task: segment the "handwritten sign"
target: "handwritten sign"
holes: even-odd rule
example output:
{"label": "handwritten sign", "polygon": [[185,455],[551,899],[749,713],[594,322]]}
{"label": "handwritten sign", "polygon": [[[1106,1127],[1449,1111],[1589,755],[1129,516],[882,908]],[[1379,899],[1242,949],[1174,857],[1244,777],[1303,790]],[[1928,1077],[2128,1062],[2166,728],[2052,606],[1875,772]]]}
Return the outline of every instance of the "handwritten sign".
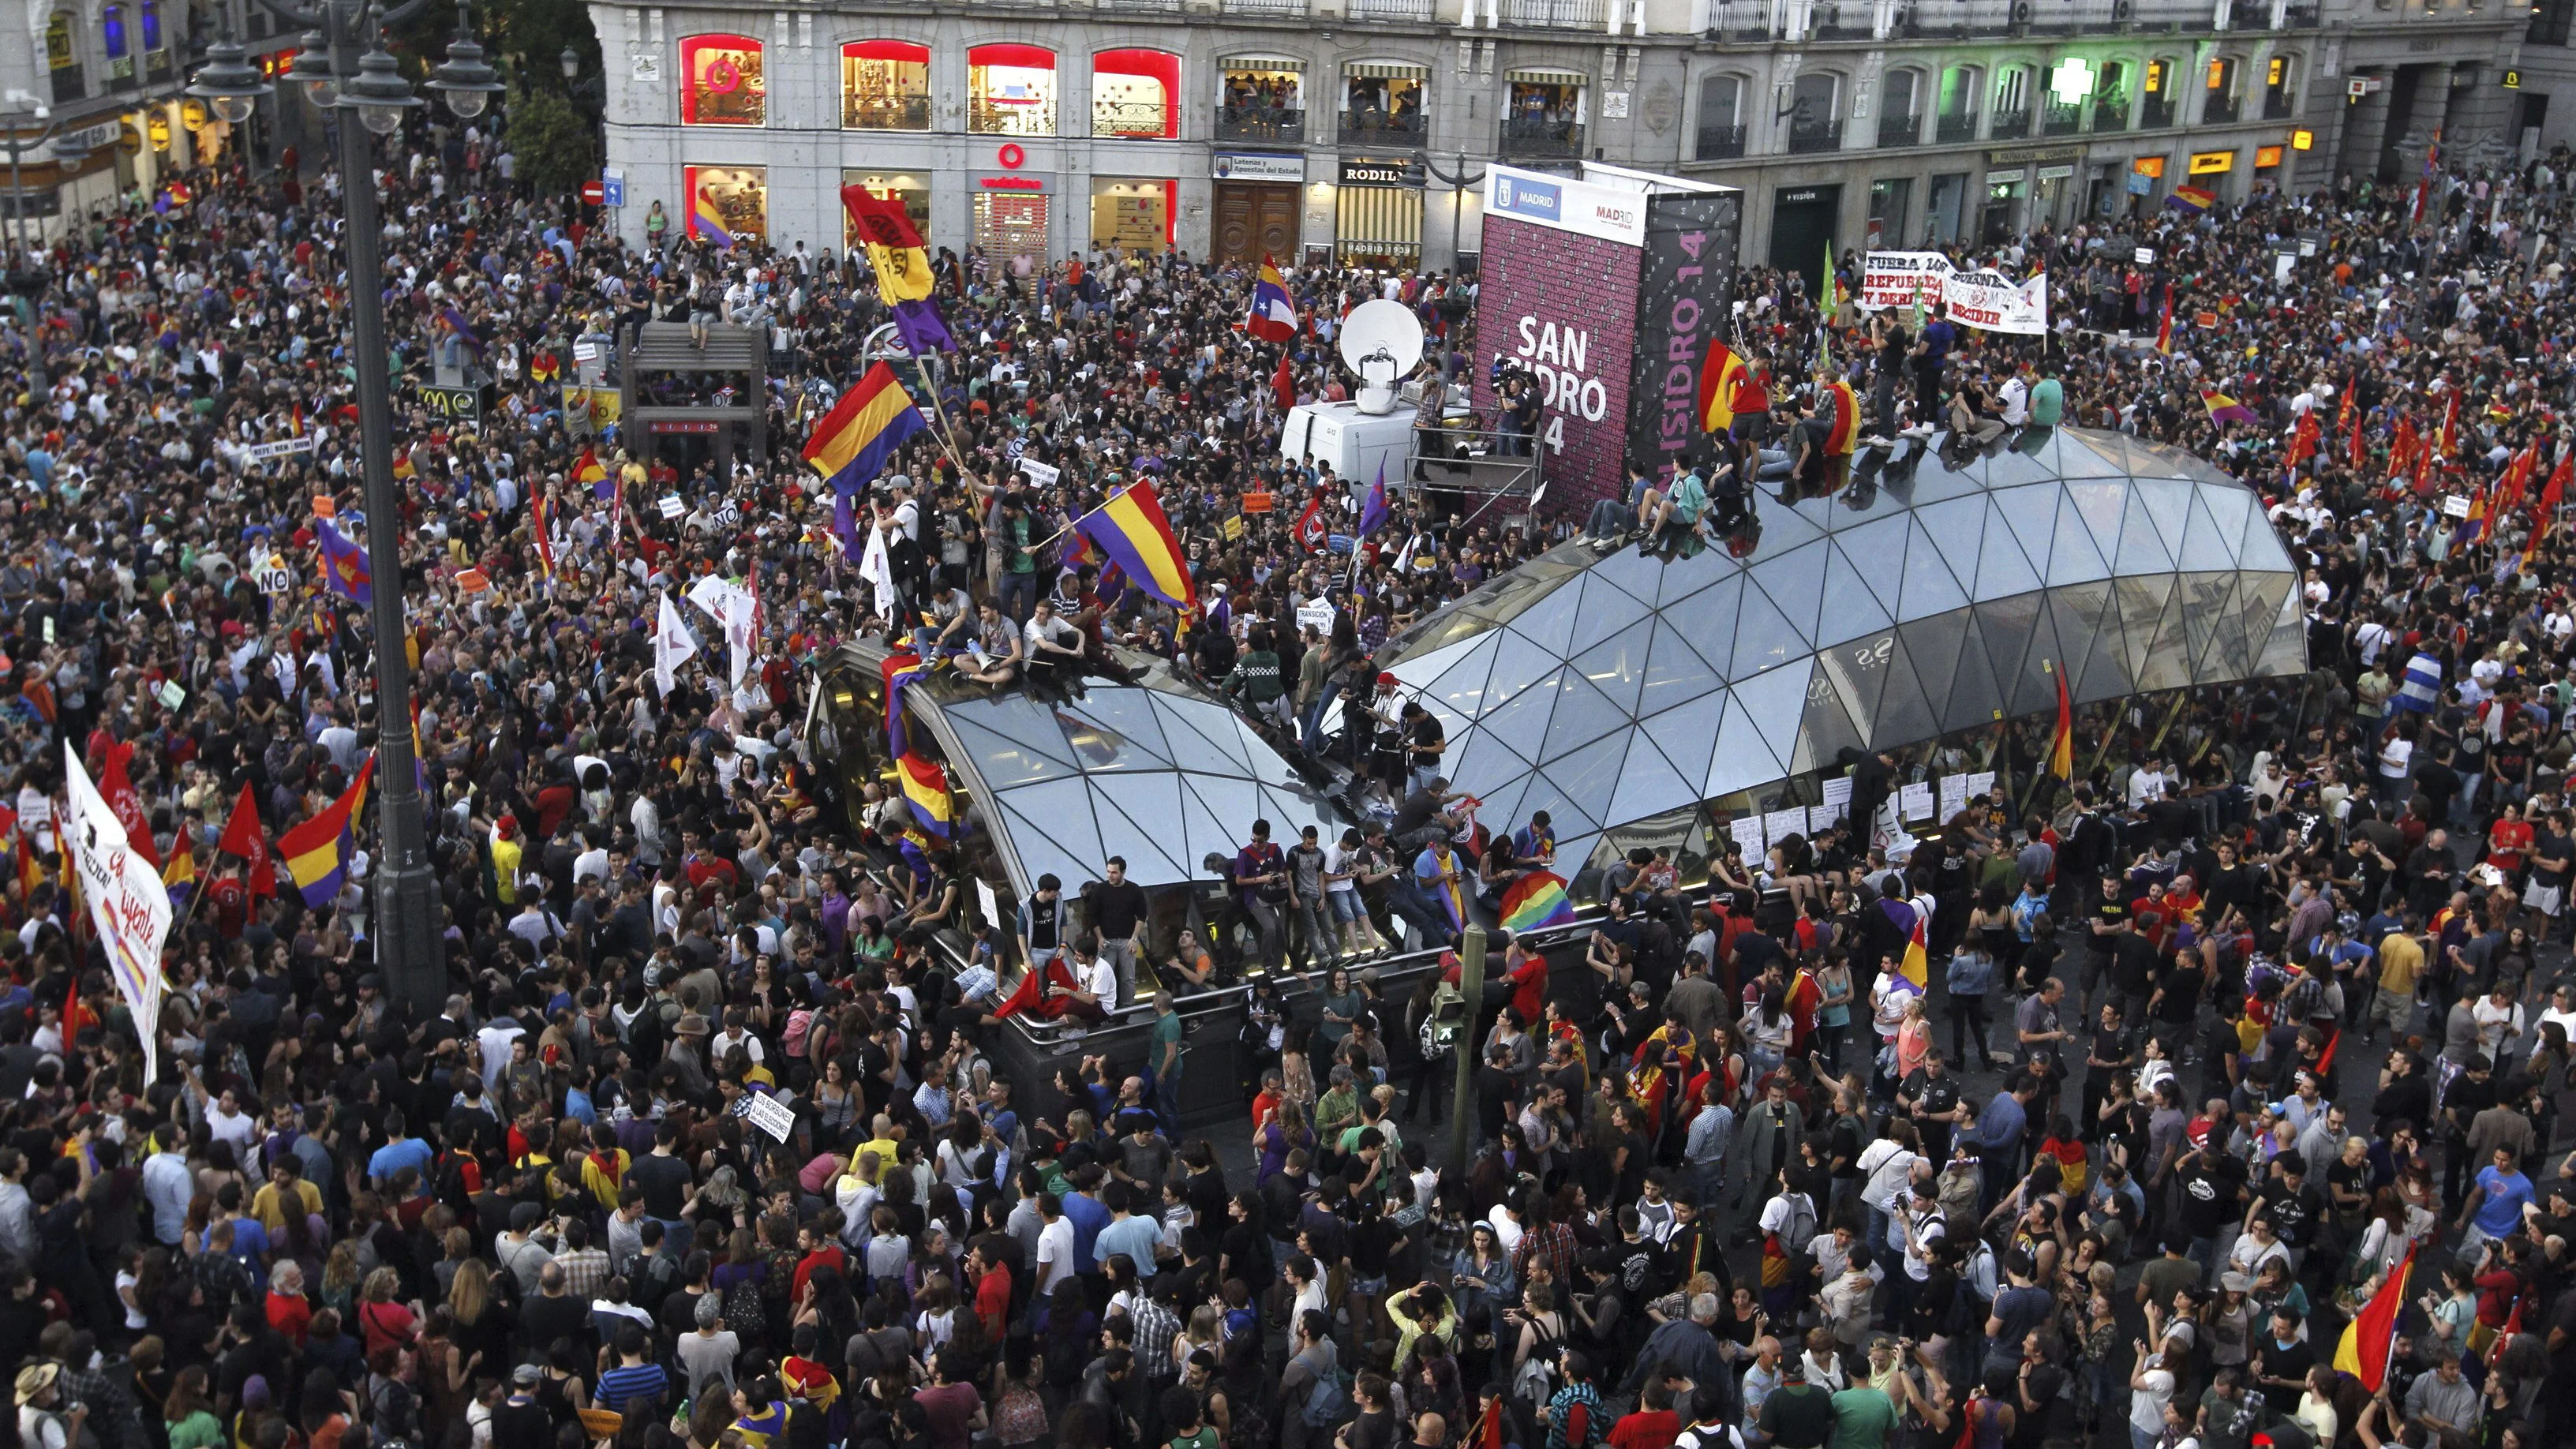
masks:
{"label": "handwritten sign", "polygon": [[1908,783],[1901,786],[1899,805],[1902,819],[1910,821],[1931,819],[1934,813],[1934,791],[1930,783]]}
{"label": "handwritten sign", "polygon": [[1941,776],[1938,782],[1939,805],[1937,821],[1948,822],[1964,807],[1967,794],[1967,778],[1963,773]]}
{"label": "handwritten sign", "polygon": [[1035,485],[1042,488],[1053,488],[1059,480],[1061,472],[1059,467],[1024,457],[1018,460],[1017,467]]}
{"label": "handwritten sign", "polygon": [[1988,796],[1993,790],[1996,777],[1996,771],[1974,772],[1966,776],[1966,790],[1970,798],[1982,798]]}
{"label": "handwritten sign", "polygon": [[1784,809],[1766,812],[1764,819],[1764,829],[1772,845],[1777,845],[1791,835],[1803,833],[1806,823],[1806,813],[1804,807],[1791,807]]}
{"label": "handwritten sign", "polygon": [[666,519],[676,519],[685,515],[688,507],[677,494],[666,496],[659,501],[659,509],[662,517]]}
{"label": "handwritten sign", "polygon": [[1734,819],[1729,823],[1731,833],[1747,860],[1760,861],[1766,850],[1763,818],[1749,814]]}
{"label": "handwritten sign", "polygon": [[308,434],[304,436],[250,445],[242,451],[245,460],[251,462],[265,462],[280,457],[313,452],[315,444],[314,436]]}
{"label": "handwritten sign", "polygon": [[1275,497],[1271,492],[1255,490],[1243,493],[1241,503],[1241,512],[1247,515],[1271,512],[1275,505]]}
{"label": "handwritten sign", "polygon": [[1824,817],[1828,820],[1838,820],[1847,814],[1852,793],[1852,780],[1847,777],[1829,778],[1822,781],[1822,793],[1823,806],[1829,813]]}
{"label": "handwritten sign", "polygon": [[176,711],[187,697],[187,691],[175,682],[164,680],[156,691],[156,696],[165,709]]}
{"label": "handwritten sign", "polygon": [[753,1093],[747,1099],[750,1104],[748,1116],[753,1125],[768,1133],[777,1141],[784,1143],[793,1130],[795,1119],[794,1112],[768,1093]]}

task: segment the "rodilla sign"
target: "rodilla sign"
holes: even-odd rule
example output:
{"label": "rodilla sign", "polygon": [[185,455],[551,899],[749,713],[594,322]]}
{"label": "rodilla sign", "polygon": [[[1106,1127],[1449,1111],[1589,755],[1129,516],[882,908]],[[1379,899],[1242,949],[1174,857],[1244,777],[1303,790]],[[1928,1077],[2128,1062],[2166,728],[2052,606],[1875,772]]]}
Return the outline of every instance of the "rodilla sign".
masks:
{"label": "rodilla sign", "polygon": [[1474,373],[1475,407],[1490,418],[1497,403],[1492,364],[1497,358],[1530,376],[1541,407],[1534,444],[1541,454],[1548,512],[1579,511],[1622,487],[1624,462],[1631,457],[1658,474],[1695,453],[1695,429],[1665,443],[1666,389],[1672,359],[1689,350],[1678,415],[1687,423],[1696,386],[1696,359],[1710,328],[1726,317],[1741,207],[1738,191],[1618,168],[1587,165],[1579,177],[1488,167],[1477,331],[1490,355]]}

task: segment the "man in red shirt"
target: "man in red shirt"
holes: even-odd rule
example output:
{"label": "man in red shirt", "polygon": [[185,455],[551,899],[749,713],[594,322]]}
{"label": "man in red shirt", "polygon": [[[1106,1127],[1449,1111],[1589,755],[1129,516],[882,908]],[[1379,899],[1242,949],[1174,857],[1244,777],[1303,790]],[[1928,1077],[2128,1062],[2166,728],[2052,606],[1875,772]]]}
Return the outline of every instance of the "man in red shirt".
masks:
{"label": "man in red shirt", "polygon": [[969,1270],[975,1275],[974,1309],[990,1342],[1001,1342],[1005,1335],[1012,1296],[1012,1277],[1007,1267],[995,1261],[987,1245],[979,1243],[969,1254]]}
{"label": "man in red shirt", "polygon": [[1681,1426],[1679,1416],[1671,1407],[1672,1394],[1664,1379],[1659,1376],[1649,1380],[1642,1388],[1639,1409],[1618,1419],[1606,1440],[1613,1449],[1665,1449],[1676,1440]]}
{"label": "man in red shirt", "polygon": [[2521,806],[2507,805],[2490,830],[2488,863],[2509,878],[2517,876],[2534,842],[2535,830],[2521,815]]}
{"label": "man in red shirt", "polygon": [[1540,1021],[1545,995],[1548,967],[1543,955],[1525,949],[1518,938],[1511,938],[1505,948],[1505,978],[1514,989],[1510,1003],[1525,1029]]}
{"label": "man in red shirt", "polygon": [[818,1266],[830,1266],[837,1274],[846,1272],[846,1257],[836,1236],[818,1234],[815,1225],[809,1224],[799,1229],[799,1248],[802,1256],[793,1274],[791,1288],[795,1301],[802,1301],[811,1274]]}

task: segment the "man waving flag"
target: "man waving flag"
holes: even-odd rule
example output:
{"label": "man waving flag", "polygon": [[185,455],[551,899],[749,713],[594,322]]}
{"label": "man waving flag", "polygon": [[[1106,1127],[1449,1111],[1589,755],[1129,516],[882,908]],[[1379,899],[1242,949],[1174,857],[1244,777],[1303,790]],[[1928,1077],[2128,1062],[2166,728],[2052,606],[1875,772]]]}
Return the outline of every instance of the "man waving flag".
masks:
{"label": "man waving flag", "polygon": [[1286,289],[1283,277],[1269,257],[1265,255],[1253,289],[1250,311],[1245,324],[1247,334],[1261,341],[1284,343],[1292,339],[1298,331],[1298,320],[1294,303]]}

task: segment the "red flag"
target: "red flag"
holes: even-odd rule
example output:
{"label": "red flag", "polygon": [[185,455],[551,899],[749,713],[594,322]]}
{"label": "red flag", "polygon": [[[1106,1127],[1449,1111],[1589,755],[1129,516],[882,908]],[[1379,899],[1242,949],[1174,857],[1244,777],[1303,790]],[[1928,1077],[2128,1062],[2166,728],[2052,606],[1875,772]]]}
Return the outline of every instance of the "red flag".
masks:
{"label": "red flag", "polygon": [[1320,490],[1311,500],[1300,516],[1294,533],[1298,543],[1310,553],[1323,548],[1328,536],[1328,526],[1321,513],[1322,494]]}
{"label": "red flag", "polygon": [[2366,1390],[2376,1393],[2384,1384],[2399,1311],[2403,1307],[2406,1286],[2416,1249],[2410,1246],[2402,1262],[2390,1273],[2369,1303],[2348,1323],[2332,1359],[2333,1367],[2356,1378]]}
{"label": "red flag", "polygon": [[107,746],[100,784],[101,795],[126,830],[129,843],[157,872],[161,865],[154,843],[150,822],[128,773],[128,763],[136,747],[129,743],[112,742]]}
{"label": "red flag", "polygon": [[2389,478],[2393,480],[2404,476],[2408,471],[2417,447],[2417,436],[2411,413],[2401,414],[2395,427],[2388,459]]}
{"label": "red flag", "polygon": [[2317,453],[2320,441],[2320,427],[2313,408],[2301,414],[2290,444],[2286,467],[2295,469]]}
{"label": "red flag", "polygon": [[1284,350],[1279,366],[1272,379],[1273,392],[1279,407],[1284,410],[1291,408],[1296,404],[1296,392],[1290,356]]}
{"label": "red flag", "polygon": [[249,889],[254,896],[274,896],[276,892],[275,870],[269,843],[265,837],[251,785],[246,780],[217,845],[218,853],[227,853],[242,857],[248,864]]}
{"label": "red flag", "polygon": [[83,1025],[98,1023],[100,1019],[81,1005],[79,973],[75,970],[62,1015],[61,1029],[63,1040],[67,1048],[72,1044]]}

